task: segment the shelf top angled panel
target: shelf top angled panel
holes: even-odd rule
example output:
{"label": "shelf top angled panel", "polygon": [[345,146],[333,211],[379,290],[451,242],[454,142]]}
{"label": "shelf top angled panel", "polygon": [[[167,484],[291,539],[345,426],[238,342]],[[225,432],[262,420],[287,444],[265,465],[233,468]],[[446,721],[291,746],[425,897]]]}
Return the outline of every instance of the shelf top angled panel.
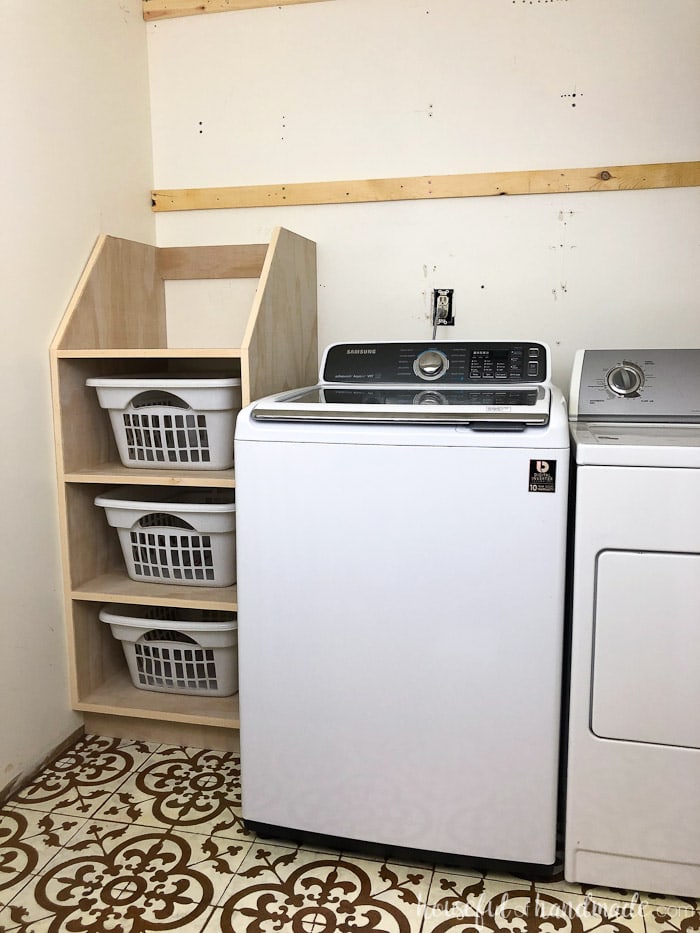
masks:
{"label": "shelf top angled panel", "polygon": [[164,347],[166,343],[166,323],[164,290],[157,266],[157,247],[110,236],[100,236],[84,269],[52,343],[53,350],[125,347],[139,350],[145,347]]}

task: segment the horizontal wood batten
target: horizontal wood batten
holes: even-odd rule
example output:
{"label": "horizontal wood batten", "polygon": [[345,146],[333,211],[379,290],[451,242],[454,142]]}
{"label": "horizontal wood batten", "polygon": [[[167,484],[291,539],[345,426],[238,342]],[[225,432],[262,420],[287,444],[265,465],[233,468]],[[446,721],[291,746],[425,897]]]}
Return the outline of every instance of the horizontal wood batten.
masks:
{"label": "horizontal wood batten", "polygon": [[290,206],[512,195],[649,189],[700,186],[700,161],[685,162],[506,172],[302,183],[213,188],[200,188],[157,190],[152,191],[152,205],[154,212],[283,206]]}
{"label": "horizontal wood batten", "polygon": [[328,2],[328,0],[142,0],[142,11],[144,20],[152,20],[231,11],[237,11],[249,9],[275,7],[315,2]]}
{"label": "horizontal wood batten", "polygon": [[247,244],[238,246],[160,247],[157,255],[157,267],[160,278],[175,280],[233,278],[259,278],[268,248],[268,244]]}

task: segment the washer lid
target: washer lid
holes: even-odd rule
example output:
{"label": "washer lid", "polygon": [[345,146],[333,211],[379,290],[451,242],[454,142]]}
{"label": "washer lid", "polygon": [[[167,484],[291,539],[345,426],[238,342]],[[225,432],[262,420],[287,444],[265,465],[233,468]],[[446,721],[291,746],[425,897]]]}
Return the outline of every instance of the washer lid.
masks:
{"label": "washer lid", "polygon": [[547,425],[550,416],[551,390],[546,386],[513,386],[502,389],[476,390],[468,389],[389,386],[356,386],[321,385],[280,394],[256,403],[251,414],[254,420],[315,422],[398,423],[467,425],[499,430],[521,429],[529,425]]}
{"label": "washer lid", "polygon": [[570,428],[577,465],[700,468],[700,424],[660,424],[588,423],[570,423]]}

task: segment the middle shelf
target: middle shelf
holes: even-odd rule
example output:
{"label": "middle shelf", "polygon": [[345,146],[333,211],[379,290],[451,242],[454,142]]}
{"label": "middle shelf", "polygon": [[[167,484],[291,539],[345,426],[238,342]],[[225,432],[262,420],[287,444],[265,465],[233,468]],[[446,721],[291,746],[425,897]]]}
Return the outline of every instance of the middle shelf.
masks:
{"label": "middle shelf", "polygon": [[237,586],[221,587],[203,587],[141,582],[130,579],[124,570],[117,570],[101,574],[74,587],[71,592],[72,599],[93,602],[111,602],[150,605],[169,605],[180,608],[198,608],[214,610],[237,611]]}
{"label": "middle shelf", "polygon": [[80,469],[65,474],[65,481],[71,483],[137,485],[188,486],[206,488],[231,488],[235,486],[234,470],[188,471],[181,470],[176,474],[171,471],[126,467],[116,460],[93,467]]}

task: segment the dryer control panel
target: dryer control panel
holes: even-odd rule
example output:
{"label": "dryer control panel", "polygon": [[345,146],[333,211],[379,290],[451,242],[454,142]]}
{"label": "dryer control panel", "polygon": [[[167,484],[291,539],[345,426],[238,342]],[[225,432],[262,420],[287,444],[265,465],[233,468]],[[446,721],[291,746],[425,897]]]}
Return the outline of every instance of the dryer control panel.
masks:
{"label": "dryer control panel", "polygon": [[637,422],[663,422],[700,423],[700,349],[625,349],[621,350],[582,350],[577,352],[573,366],[569,407],[569,416],[572,421]]}
{"label": "dryer control panel", "polygon": [[534,342],[477,342],[455,341],[419,342],[382,342],[372,343],[348,343],[331,345],[325,352],[321,368],[321,380],[326,383],[360,384],[419,384],[428,382],[446,385],[504,385],[518,383],[534,384],[546,382],[549,371],[549,352],[545,344]]}

